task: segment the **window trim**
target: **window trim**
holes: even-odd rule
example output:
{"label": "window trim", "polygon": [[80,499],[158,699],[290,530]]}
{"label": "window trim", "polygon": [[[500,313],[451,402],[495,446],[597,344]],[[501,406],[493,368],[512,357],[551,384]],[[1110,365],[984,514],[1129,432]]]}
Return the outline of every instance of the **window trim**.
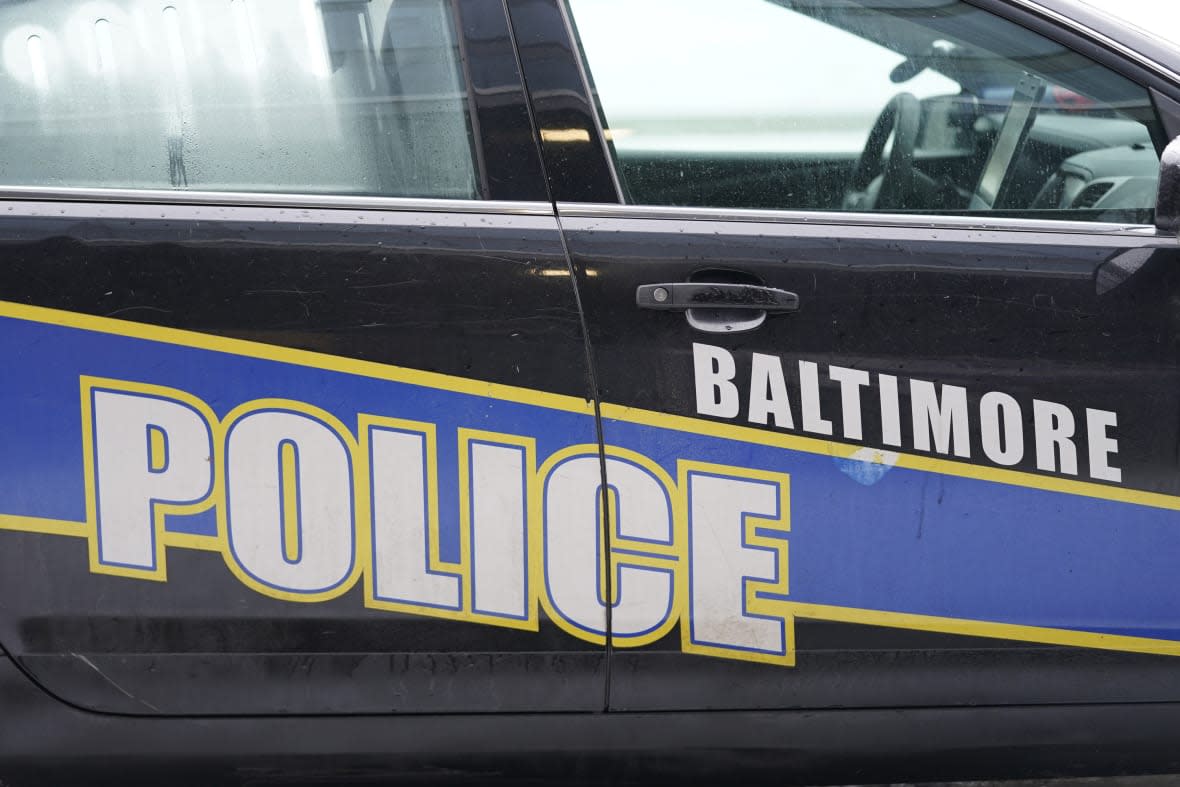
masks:
{"label": "window trim", "polygon": [[659,220],[682,222],[712,222],[791,225],[826,228],[831,230],[850,229],[920,230],[935,240],[939,231],[959,231],[1063,234],[1145,241],[1167,240],[1175,244],[1176,236],[1158,231],[1153,225],[1076,221],[1049,219],[884,213],[861,213],[833,211],[764,210],[758,209],[679,207],[558,202],[557,207],[560,218]]}
{"label": "window trim", "polygon": [[566,34],[574,52],[574,61],[576,65],[578,77],[582,84],[586,96],[590,97],[590,116],[597,135],[598,145],[608,164],[607,169],[619,204],[626,204],[627,196],[622,176],[616,165],[615,155],[607,136],[600,104],[595,98],[596,92],[592,87],[587,60],[574,24],[570,0],[561,0],[557,4]]}
{"label": "window trim", "polygon": [[0,203],[46,202],[51,203],[146,204],[187,206],[358,210],[388,212],[403,212],[489,214],[535,216],[553,216],[553,206],[550,202],[428,198],[417,198],[247,192],[90,188],[23,186],[0,186]]}

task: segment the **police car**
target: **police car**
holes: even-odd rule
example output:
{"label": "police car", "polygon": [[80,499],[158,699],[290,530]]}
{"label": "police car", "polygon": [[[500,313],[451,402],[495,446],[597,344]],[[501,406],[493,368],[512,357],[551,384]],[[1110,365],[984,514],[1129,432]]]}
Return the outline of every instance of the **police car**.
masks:
{"label": "police car", "polygon": [[0,784],[27,785],[409,780],[666,782],[887,780],[1176,770],[1180,758],[1180,147],[1180,53],[1063,0],[63,0],[0,3]]}

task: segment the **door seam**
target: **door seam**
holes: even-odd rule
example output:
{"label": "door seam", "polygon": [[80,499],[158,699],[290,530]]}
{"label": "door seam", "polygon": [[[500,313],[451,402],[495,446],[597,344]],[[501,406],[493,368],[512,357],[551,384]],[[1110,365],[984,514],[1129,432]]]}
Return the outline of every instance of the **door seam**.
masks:
{"label": "door seam", "polygon": [[587,319],[581,296],[578,278],[553,190],[547,164],[541,144],[531,92],[516,37],[516,28],[508,0],[502,0],[502,7],[509,23],[509,37],[525,96],[525,103],[532,133],[534,148],[542,169],[548,197],[556,224],[578,313],[595,423],[600,479],[600,509],[603,513],[600,536],[604,549],[608,569],[605,573],[605,611],[606,633],[604,647],[604,692],[602,702],[602,713],[610,713],[611,684],[613,656],[613,619],[614,577],[610,567],[610,549],[612,528],[607,480],[605,444],[601,413],[600,390]]}

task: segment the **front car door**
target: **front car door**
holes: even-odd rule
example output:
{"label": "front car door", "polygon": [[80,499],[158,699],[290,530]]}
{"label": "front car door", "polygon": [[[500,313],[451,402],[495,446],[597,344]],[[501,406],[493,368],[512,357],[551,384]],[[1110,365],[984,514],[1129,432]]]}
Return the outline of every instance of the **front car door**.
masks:
{"label": "front car door", "polygon": [[1178,311],[1180,252],[1151,226],[1159,153],[1168,136],[1157,112],[1177,87],[1038,17],[1000,4],[941,0],[751,0],[695,3],[520,0],[513,18],[566,22],[585,73],[578,116],[568,90],[534,95],[554,192],[584,305],[602,401],[612,638],[612,710],[962,706],[1142,702],[1180,699],[1180,605],[1173,580],[1180,529]]}
{"label": "front car door", "polygon": [[383,0],[348,2],[119,0],[111,3],[14,4],[0,10],[5,65],[0,102],[0,325],[4,375],[0,424],[0,640],[15,662],[47,691],[83,709],[138,715],[306,714],[601,710],[605,689],[604,646],[570,633],[537,603],[545,578],[539,533],[541,463],[573,445],[598,450],[578,308],[541,170],[503,8],[476,0]]}

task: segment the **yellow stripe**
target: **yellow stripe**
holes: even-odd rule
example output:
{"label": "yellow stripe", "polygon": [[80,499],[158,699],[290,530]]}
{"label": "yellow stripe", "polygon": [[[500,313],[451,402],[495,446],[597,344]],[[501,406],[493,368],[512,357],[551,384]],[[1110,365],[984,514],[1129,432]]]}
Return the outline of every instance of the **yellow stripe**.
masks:
{"label": "yellow stripe", "polygon": [[166,546],[200,551],[221,552],[222,550],[219,540],[214,536],[173,532],[166,532],[163,536],[163,541]]}
{"label": "yellow stripe", "polygon": [[[0,302],[0,316],[176,345],[426,387],[528,404],[578,414],[593,415],[591,402],[579,398],[329,355],[248,341],[36,307]],[[987,467],[927,456],[900,454],[896,467],[1168,510],[1180,510],[1180,497],[1013,470]],[[861,446],[728,424],[603,403],[603,417],[637,424],[814,454],[844,458]]]}
{"label": "yellow stripe", "polygon": [[[795,618],[886,627],[1053,645],[1175,656],[1180,656],[1180,642],[1132,636],[1073,631],[1016,624],[1000,623],[885,611],[783,601],[776,605]],[[0,530],[81,538],[87,536],[84,523],[68,521],[0,515]],[[169,532],[164,535],[164,543],[169,547],[214,552],[221,550],[215,537]]]}
{"label": "yellow stripe", "polygon": [[[0,531],[6,531],[80,538],[87,538],[89,534],[85,522],[80,522],[8,515],[0,515]],[[215,537],[202,535],[172,532],[164,533],[165,546],[194,550],[220,552],[220,547]]]}
{"label": "yellow stripe", "polygon": [[582,414],[593,414],[593,407],[590,401],[580,398],[394,366],[245,340],[228,338],[178,329],[153,326],[38,307],[0,302],[0,316],[118,336],[152,341],[246,357],[338,372],[377,379],[429,387],[465,394],[501,399]]}
{"label": "yellow stripe", "polygon": [[[939,458],[899,453],[896,467],[991,482],[1172,510],[1180,510],[1180,497],[1012,470],[974,465]],[[601,409],[604,418],[648,426],[820,455],[845,458],[862,446],[768,431],[734,424],[713,422],[689,417],[665,414],[604,403]]]}
{"label": "yellow stripe", "polygon": [[1180,655],[1180,642],[1140,637],[1075,631],[1023,625],[969,620],[912,614],[790,602],[781,603],[797,618],[835,622],[861,624],[1008,640],[1016,640],[1043,644],[1069,646],[1175,656]]}
{"label": "yellow stripe", "polygon": [[15,531],[39,534],[78,537],[87,537],[87,533],[85,523],[41,518],[6,515],[0,515],[0,531]]}

